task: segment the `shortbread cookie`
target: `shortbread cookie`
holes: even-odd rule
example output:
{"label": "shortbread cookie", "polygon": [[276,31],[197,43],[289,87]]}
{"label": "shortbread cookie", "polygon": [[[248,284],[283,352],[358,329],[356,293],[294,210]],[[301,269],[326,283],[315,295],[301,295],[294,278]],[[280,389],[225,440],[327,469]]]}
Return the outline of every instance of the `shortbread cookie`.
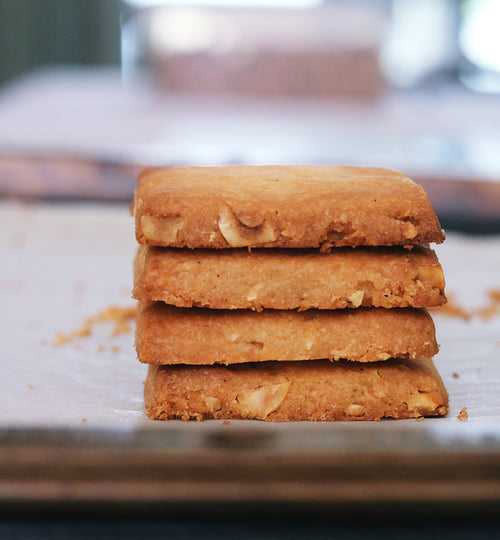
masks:
{"label": "shortbread cookie", "polygon": [[410,251],[399,247],[389,248],[338,248],[327,254],[311,250],[258,249],[250,252],[246,249],[224,250],[192,250],[141,246],[136,257],[134,295],[137,299],[145,301],[160,300],[179,307],[205,307],[213,309],[317,309],[339,309],[349,307],[369,306],[390,308],[397,307],[428,307],[441,305],[445,302],[443,272],[434,252],[426,248],[416,248]]}
{"label": "shortbread cookie", "polygon": [[261,166],[242,166],[238,167],[185,167],[146,169],[140,177],[135,196],[136,237],[140,243],[161,246],[200,248],[268,247],[317,248],[328,251],[332,246],[389,245],[413,245],[431,242],[441,242],[444,238],[439,222],[422,187],[400,173],[384,169],[347,167]]}
{"label": "shortbread cookie", "polygon": [[195,308],[177,308],[158,302],[140,307],[137,319],[136,346],[139,359],[145,363],[158,364],[226,364],[275,360],[345,359],[363,362],[386,360],[393,357],[410,358],[429,358],[438,352],[433,321],[425,310],[407,309],[361,308],[352,310],[323,311],[311,310],[302,312],[274,310],[255,312],[247,310],[210,310]]}
{"label": "shortbread cookie", "polygon": [[285,421],[378,420],[384,418],[411,418],[427,416],[443,416],[447,414],[448,398],[440,377],[431,360],[390,360],[386,362],[366,364],[343,362],[332,363],[320,360],[311,362],[268,362],[255,365],[223,366],[150,366],[145,386],[145,411],[151,419],[255,419],[271,421]]}

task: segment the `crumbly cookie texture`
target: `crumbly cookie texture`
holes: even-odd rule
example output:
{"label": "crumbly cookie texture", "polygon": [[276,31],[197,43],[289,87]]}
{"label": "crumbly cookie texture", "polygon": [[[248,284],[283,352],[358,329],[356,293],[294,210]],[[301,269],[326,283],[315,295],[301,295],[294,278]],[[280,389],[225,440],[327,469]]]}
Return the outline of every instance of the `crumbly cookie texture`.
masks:
{"label": "crumbly cookie texture", "polygon": [[443,241],[444,235],[430,202],[423,188],[398,172],[379,168],[288,166],[240,166],[236,167],[179,167],[147,169],[140,175],[134,201],[137,240],[143,244],[177,247],[202,248],[269,247],[318,248],[327,251],[334,246],[416,245]]}
{"label": "crumbly cookie texture", "polygon": [[438,352],[433,321],[425,310],[408,309],[361,308],[350,310],[322,311],[314,310],[300,312],[295,311],[268,310],[260,312],[245,310],[210,310],[195,308],[186,309],[169,306],[161,302],[140,305],[137,320],[136,346],[139,359],[145,363],[158,364],[228,364],[274,360],[289,361],[321,359],[339,360],[344,359],[363,362],[386,360],[390,358],[429,358]]}
{"label": "crumbly cookie texture", "polygon": [[194,420],[212,419],[252,419],[275,421],[379,420],[383,418],[418,418],[426,416],[445,416],[448,410],[448,397],[440,377],[431,360],[401,360],[394,359],[386,362],[366,364],[343,362],[333,363],[321,360],[312,362],[268,362],[256,365],[224,366],[150,366],[145,385],[145,407],[147,415],[152,419],[164,420],[171,419]]}
{"label": "crumbly cookie texture", "polygon": [[427,248],[404,249],[400,247],[384,248],[337,248],[327,255],[314,250],[257,249],[250,251],[246,249],[222,250],[194,250],[140,246],[135,261],[134,297],[143,301],[161,301],[180,307],[205,307],[213,309],[250,309],[259,311],[263,309],[336,309],[366,307],[424,307],[439,306],[445,302],[443,271],[434,252]]}

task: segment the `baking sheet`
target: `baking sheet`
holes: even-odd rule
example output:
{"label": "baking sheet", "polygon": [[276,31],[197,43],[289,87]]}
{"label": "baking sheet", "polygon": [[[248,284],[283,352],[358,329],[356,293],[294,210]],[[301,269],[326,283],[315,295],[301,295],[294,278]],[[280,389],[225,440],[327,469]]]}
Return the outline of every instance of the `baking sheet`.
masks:
{"label": "baking sheet", "polygon": [[[218,422],[192,423],[172,422],[154,424],[144,417],[142,410],[142,391],[146,368],[136,360],[132,333],[111,338],[112,324],[97,325],[93,335],[59,347],[52,345],[56,334],[78,328],[85,318],[111,305],[130,306],[131,267],[135,246],[132,221],[125,207],[80,205],[21,205],[5,202],[0,205],[0,221],[3,233],[0,237],[0,297],[2,301],[2,320],[3,368],[0,380],[0,427],[32,427],[105,428],[127,430],[154,425],[158,429],[206,430]],[[500,317],[487,321],[476,319],[465,321],[435,316],[441,350],[436,362],[450,394],[450,416],[445,419],[427,419],[423,421],[387,421],[377,424],[377,430],[435,431],[442,437],[500,435]],[[485,305],[487,289],[500,288],[500,237],[469,238],[450,233],[445,244],[437,248],[446,272],[448,287],[459,301],[470,307]],[[251,422],[252,426],[268,430],[335,430],[338,424],[268,424]],[[468,407],[469,422],[460,422],[456,417],[461,407]],[[229,430],[242,426],[242,421],[223,424]],[[371,423],[359,422],[352,429],[366,429]]]}

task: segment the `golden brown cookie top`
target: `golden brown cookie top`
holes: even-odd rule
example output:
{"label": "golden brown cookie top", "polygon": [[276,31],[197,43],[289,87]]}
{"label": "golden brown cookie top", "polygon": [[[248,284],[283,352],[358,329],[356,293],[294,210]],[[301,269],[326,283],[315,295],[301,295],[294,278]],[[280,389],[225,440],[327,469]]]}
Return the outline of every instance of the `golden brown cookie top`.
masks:
{"label": "golden brown cookie top", "polygon": [[136,233],[139,242],[152,245],[199,248],[223,248],[248,246],[275,247],[319,247],[326,251],[333,246],[380,245],[412,245],[443,241],[444,237],[437,218],[424,190],[410,179],[397,172],[385,169],[341,166],[239,166],[235,167],[179,167],[146,169],[140,176],[135,198]]}

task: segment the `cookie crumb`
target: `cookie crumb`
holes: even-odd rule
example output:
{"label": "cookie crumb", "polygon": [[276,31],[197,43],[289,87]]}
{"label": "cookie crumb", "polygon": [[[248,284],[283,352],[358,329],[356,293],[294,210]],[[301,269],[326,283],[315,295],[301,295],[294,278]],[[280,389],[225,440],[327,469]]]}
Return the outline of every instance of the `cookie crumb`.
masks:
{"label": "cookie crumb", "polygon": [[452,375],[453,378],[455,379],[459,379],[459,373],[457,372],[453,372]]}
{"label": "cookie crumb", "polygon": [[498,311],[498,309],[496,305],[491,304],[480,308],[476,311],[476,315],[481,319],[485,321],[491,320],[493,318],[497,315]]}
{"label": "cookie crumb", "polygon": [[95,315],[86,318],[80,328],[68,333],[57,333],[53,341],[53,346],[63,346],[76,340],[83,337],[87,337],[91,335],[95,326],[104,322],[110,322],[114,324],[111,336],[116,336],[130,333],[131,329],[129,320],[135,319],[136,313],[136,306],[128,307],[110,306]]}
{"label": "cookie crumb", "polygon": [[446,304],[430,309],[433,311],[441,315],[453,318],[458,318],[467,321],[473,318],[479,318],[485,321],[487,321],[497,316],[500,316],[500,289],[491,289],[487,291],[488,299],[488,303],[485,305],[475,309],[468,309],[462,306],[456,301],[455,296],[451,293],[447,294],[448,299]]}
{"label": "cookie crumb", "polygon": [[418,418],[417,416],[415,420],[418,422],[420,422],[424,421],[425,418],[423,416],[419,416]]}
{"label": "cookie crumb", "polygon": [[457,419],[462,422],[464,422],[468,421],[469,417],[467,407],[463,407],[459,412],[457,416]]}
{"label": "cookie crumb", "polygon": [[488,291],[488,295],[491,301],[495,302],[500,304],[500,289],[491,289]]}
{"label": "cookie crumb", "polygon": [[81,422],[82,424],[86,424],[88,420],[86,419],[88,418],[83,417],[82,419],[81,417]]}
{"label": "cookie crumb", "polygon": [[472,312],[468,310],[462,306],[456,301],[455,296],[451,293],[447,293],[447,302],[441,306],[436,307],[431,309],[432,311],[444,316],[452,318],[458,318],[468,322],[472,316]]}
{"label": "cookie crumb", "polygon": [[28,384],[27,386],[29,390],[34,390],[34,386],[32,384]]}
{"label": "cookie crumb", "polygon": [[53,341],[53,346],[62,346],[72,342],[77,339],[83,337],[87,337],[91,335],[92,328],[86,321],[80,328],[72,332],[68,333],[57,333]]}
{"label": "cookie crumb", "polygon": [[498,315],[500,315],[500,289],[490,289],[488,292],[489,304],[477,310],[477,315],[484,320],[489,320]]}
{"label": "cookie crumb", "polygon": [[108,321],[114,323],[114,327],[112,333],[113,336],[130,333],[130,326],[129,321],[136,318],[136,306],[128,307],[110,306],[91,318],[94,324]]}
{"label": "cookie crumb", "polygon": [[103,352],[105,351],[105,347],[101,344],[102,345],[98,345],[97,348],[97,352]]}
{"label": "cookie crumb", "polygon": [[121,351],[121,348],[118,346],[113,346],[112,345],[111,350],[113,353],[117,353]]}

